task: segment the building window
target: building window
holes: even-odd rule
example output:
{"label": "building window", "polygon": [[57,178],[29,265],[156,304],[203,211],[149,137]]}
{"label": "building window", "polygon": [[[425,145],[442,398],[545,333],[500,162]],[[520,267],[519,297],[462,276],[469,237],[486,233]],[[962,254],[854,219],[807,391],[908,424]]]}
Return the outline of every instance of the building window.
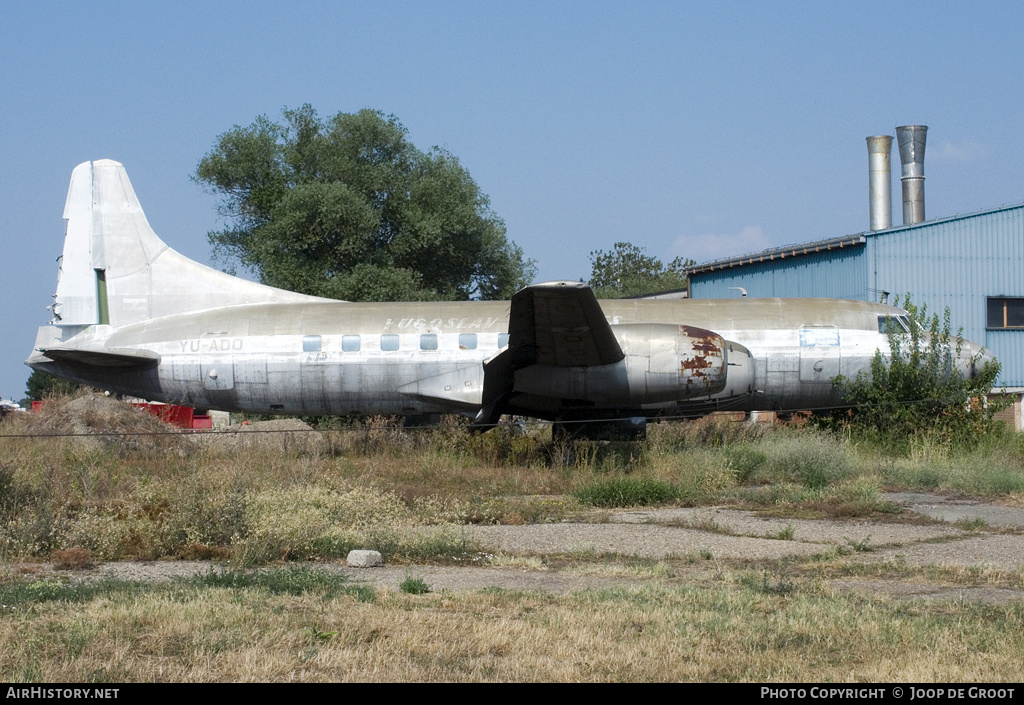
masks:
{"label": "building window", "polygon": [[987,302],[987,329],[1024,329],[1024,298],[988,297]]}
{"label": "building window", "polygon": [[463,350],[473,350],[477,348],[477,337],[475,333],[461,333],[459,336],[459,347]]}
{"label": "building window", "polygon": [[438,348],[438,336],[435,334],[421,334],[420,339],[420,349],[424,351],[436,351]]}
{"label": "building window", "polygon": [[386,334],[381,335],[380,344],[382,351],[397,351],[399,348],[399,336],[396,334]]}
{"label": "building window", "polygon": [[345,352],[356,352],[360,351],[361,345],[361,340],[359,335],[343,335],[342,340],[342,350]]}

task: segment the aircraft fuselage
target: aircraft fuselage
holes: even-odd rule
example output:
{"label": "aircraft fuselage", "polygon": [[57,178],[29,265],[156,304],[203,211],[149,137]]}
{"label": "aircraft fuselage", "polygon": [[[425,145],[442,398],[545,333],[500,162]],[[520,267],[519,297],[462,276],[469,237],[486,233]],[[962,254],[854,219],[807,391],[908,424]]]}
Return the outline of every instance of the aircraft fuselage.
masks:
{"label": "aircraft fuselage", "polygon": [[[114,392],[197,407],[255,413],[347,415],[351,414],[410,414],[473,411],[479,406],[483,363],[508,346],[509,302],[367,303],[318,303],[245,305],[170,316],[120,328],[95,325],[78,331],[108,349],[150,351],[159,355],[159,365],[141,369],[59,362],[40,363],[39,368]],[[877,349],[887,350],[887,336],[878,332],[878,319],[903,313],[890,307],[861,302],[814,299],[732,299],[728,300],[603,300],[600,305],[613,332],[625,324],[683,324],[711,330],[749,350],[749,383],[740,391],[685,400],[683,408],[772,409],[809,409],[835,406],[840,400],[830,380],[840,374],[851,378],[868,368]],[[416,388],[421,381],[448,377],[461,388],[430,394]],[[628,412],[665,413],[679,406],[676,402],[640,403]],[[552,403],[551,417],[568,407]]]}

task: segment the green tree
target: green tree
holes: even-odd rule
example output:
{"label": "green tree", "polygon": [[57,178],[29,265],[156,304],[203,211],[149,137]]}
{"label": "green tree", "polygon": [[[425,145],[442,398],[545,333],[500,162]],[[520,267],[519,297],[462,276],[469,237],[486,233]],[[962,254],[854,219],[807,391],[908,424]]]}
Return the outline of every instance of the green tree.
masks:
{"label": "green tree", "polygon": [[[42,401],[48,397],[72,394],[80,389],[81,385],[72,381],[43,371],[33,370],[27,381],[26,390],[26,398],[21,402]],[[21,406],[27,406],[23,402]]]}
{"label": "green tree", "polygon": [[617,242],[609,252],[599,250],[590,252],[592,271],[588,283],[598,298],[619,298],[679,289],[688,289],[688,280],[684,273],[686,267],[693,264],[693,260],[674,259],[666,266],[657,258],[646,255],[645,249],[626,242]]}
{"label": "green tree", "polygon": [[408,141],[406,128],[394,117],[366,109],[353,114],[340,113],[324,121],[308,103],[297,110],[284,110],[281,124],[260,116],[253,124],[220,135],[213,150],[200,161],[194,179],[222,197],[220,212],[228,221],[228,228],[208,234],[216,256],[225,263],[237,263],[255,273],[263,283],[307,294],[350,300],[452,300],[506,298],[531,280],[535,269],[518,246],[506,239],[505,223],[490,210],[488,198],[452,154],[438,147],[423,153]]}
{"label": "green tree", "polygon": [[[981,364],[980,354],[971,361],[976,374],[965,378],[954,370],[955,361],[960,359],[964,341],[960,331],[952,335],[948,307],[941,322],[937,315],[928,316],[926,306],[916,307],[907,295],[901,305],[908,313],[909,331],[891,321],[887,327],[889,348],[888,354],[876,350],[869,375],[861,371],[853,380],[840,376],[832,380],[842,388],[844,401],[852,408],[835,411],[819,420],[819,424],[829,428],[853,430],[896,451],[908,451],[914,438],[925,438],[944,445],[970,447],[985,434],[998,428],[992,416],[1006,404],[985,401],[1001,369],[997,360]],[[898,296],[895,306],[901,306]]]}

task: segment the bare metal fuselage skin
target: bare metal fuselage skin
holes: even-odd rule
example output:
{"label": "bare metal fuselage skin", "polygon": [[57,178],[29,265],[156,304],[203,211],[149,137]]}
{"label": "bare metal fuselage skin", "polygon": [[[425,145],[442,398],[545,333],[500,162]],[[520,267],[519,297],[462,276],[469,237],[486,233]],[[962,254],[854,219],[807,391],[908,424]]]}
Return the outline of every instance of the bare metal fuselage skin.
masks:
{"label": "bare metal fuselage skin", "polygon": [[[158,353],[161,362],[154,367],[139,369],[71,363],[36,363],[32,366],[121,394],[206,408],[257,413],[326,414],[410,414],[474,410],[472,393],[481,387],[483,362],[499,352],[500,336],[508,331],[509,302],[375,304],[331,303],[254,304],[170,316],[120,328],[90,326],[78,334],[113,349],[142,349]],[[733,410],[806,409],[834,406],[839,401],[830,379],[840,374],[851,377],[868,368],[876,350],[887,349],[886,336],[878,333],[878,316],[895,315],[890,307],[851,301],[759,299],[728,300],[604,300],[600,304],[613,330],[623,322],[685,324],[711,330],[749,350],[750,379],[743,389],[716,401],[713,397],[685,400],[687,408],[704,401]],[[437,397],[424,398],[411,390],[419,381],[462,372],[466,403],[445,403]],[[422,335],[437,335],[437,350],[421,350]],[[670,411],[677,404],[661,402],[639,406],[651,411]],[[397,350],[382,350],[382,336],[398,335]],[[475,337],[476,349],[466,349],[467,334]],[[358,350],[343,350],[343,336],[351,349],[358,337]]]}
{"label": "bare metal fuselage skin", "polygon": [[[876,351],[889,349],[878,322],[905,315],[900,309],[865,302],[818,299],[595,300],[589,289],[575,282],[556,282],[529,287],[506,302],[350,303],[300,295],[240,280],[191,261],[170,249],[150,230],[123,167],[114,161],[87,162],[75,169],[65,211],[68,227],[51,324],[40,327],[29,366],[120,394],[223,411],[312,415],[467,413],[488,424],[505,412],[555,419],[609,418],[729,410],[796,410],[834,407],[841,402],[832,378],[868,371]],[[977,346],[966,344],[956,366],[968,375]]]}

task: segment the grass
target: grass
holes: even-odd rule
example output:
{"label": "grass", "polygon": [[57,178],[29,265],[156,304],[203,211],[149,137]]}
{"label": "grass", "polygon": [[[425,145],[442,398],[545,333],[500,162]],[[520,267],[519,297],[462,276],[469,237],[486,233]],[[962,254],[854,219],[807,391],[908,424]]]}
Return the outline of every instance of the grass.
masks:
{"label": "grass", "polygon": [[66,562],[174,557],[228,559],[247,567],[274,561],[342,557],[353,548],[379,549],[388,560],[450,561],[453,556],[480,552],[459,528],[467,524],[516,524],[557,522],[578,517],[586,507],[614,508],[674,504],[694,506],[729,504],[784,517],[873,517],[899,511],[881,498],[883,488],[959,492],[1008,497],[1024,495],[1024,439],[1012,434],[993,434],[966,452],[920,441],[908,456],[890,456],[867,440],[829,435],[815,430],[715,420],[651,425],[646,443],[577,443],[572,464],[563,464],[565,452],[532,428],[521,434],[512,426],[481,435],[470,434],[461,421],[449,420],[441,430],[405,431],[395,419],[375,419],[314,433],[322,442],[260,444],[199,442],[104,396],[54,400],[40,413],[5,419],[4,431],[46,434],[68,429],[84,435],[67,438],[0,438],[0,558],[63,556]]}
{"label": "grass", "polygon": [[495,589],[473,593],[410,593],[382,590],[364,600],[347,592],[348,585],[316,571],[273,570],[263,573],[204,576],[139,589],[136,584],[111,581],[59,594],[28,590],[0,620],[0,678],[7,682],[330,681],[762,681],[999,681],[1019,678],[1019,654],[1024,647],[1024,608],[1018,603],[996,607],[957,601],[895,601],[837,594],[819,581],[802,577],[798,566],[728,571],[717,584],[669,584],[658,582],[636,587],[549,594]]}
{"label": "grass", "polygon": [[375,597],[375,592],[371,587],[351,584],[347,576],[304,566],[289,566],[272,570],[250,571],[210,571],[201,575],[179,580],[183,584],[203,588],[222,588],[234,590],[244,590],[263,589],[274,595],[292,595],[317,594],[326,599],[339,594],[351,595],[362,601],[372,601]]}
{"label": "grass", "polygon": [[644,506],[667,503],[679,497],[678,490],[669,482],[648,477],[632,477],[626,476],[595,480],[573,491],[573,495],[583,503],[599,507],[621,507]]}
{"label": "grass", "polygon": [[[579,443],[570,455],[533,429],[472,435],[456,420],[439,431],[407,432],[386,418],[322,432],[321,443],[219,445],[172,433],[132,437],[141,415],[102,402],[80,402],[78,408],[53,404],[40,414],[4,420],[4,431],[52,432],[59,428],[116,429],[115,436],[60,438],[0,438],[0,563],[52,559],[67,567],[54,579],[0,570],[0,681],[347,680],[660,680],[1001,680],[1018,678],[1023,635],[1020,604],[997,607],[838,595],[826,579],[846,575],[1021,588],[1020,572],[971,569],[916,568],[894,562],[865,562],[872,547],[866,537],[796,564],[738,565],[705,548],[675,559],[652,561],[604,555],[600,546],[581,544],[566,559],[577,573],[646,578],[653,584],[635,588],[550,594],[494,590],[478,593],[416,592],[425,582],[409,573],[405,590],[371,589],[299,561],[341,559],[353,548],[379,549],[390,563],[496,564],[531,570],[558,570],[541,557],[491,556],[467,539],[466,524],[561,522],[622,507],[731,505],[779,517],[889,517],[899,510],[881,497],[887,489],[975,493],[1019,503],[1024,492],[1024,440],[1007,434],[988,436],[968,451],[921,443],[902,456],[888,454],[865,439],[833,436],[809,429],[718,421],[652,425],[645,444]],[[239,568],[161,584],[78,580],[89,562],[166,557],[219,559]],[[793,523],[769,536],[793,541]],[[723,532],[710,518],[700,529]],[[979,522],[964,522],[964,530],[985,529]]]}

